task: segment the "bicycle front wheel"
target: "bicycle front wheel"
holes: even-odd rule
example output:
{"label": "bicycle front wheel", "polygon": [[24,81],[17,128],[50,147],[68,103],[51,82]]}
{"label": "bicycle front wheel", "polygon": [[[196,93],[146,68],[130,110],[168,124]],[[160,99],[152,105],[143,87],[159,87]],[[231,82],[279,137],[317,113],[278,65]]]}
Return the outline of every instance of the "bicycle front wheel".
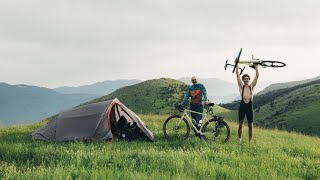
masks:
{"label": "bicycle front wheel", "polygon": [[220,119],[216,118],[212,119],[211,119],[205,123],[202,131],[204,134],[204,139],[207,141],[223,142],[225,143],[229,140],[230,134],[230,129],[227,123],[224,121]]}
{"label": "bicycle front wheel", "polygon": [[174,116],[171,116],[164,122],[163,129],[164,134],[165,138],[172,140],[183,140],[187,138],[188,137],[190,132],[190,128],[188,123],[186,119],[181,119],[181,116],[177,115],[172,115]]}
{"label": "bicycle front wheel", "polygon": [[262,61],[261,64],[262,67],[282,67],[286,66],[286,64],[282,62],[276,61]]}

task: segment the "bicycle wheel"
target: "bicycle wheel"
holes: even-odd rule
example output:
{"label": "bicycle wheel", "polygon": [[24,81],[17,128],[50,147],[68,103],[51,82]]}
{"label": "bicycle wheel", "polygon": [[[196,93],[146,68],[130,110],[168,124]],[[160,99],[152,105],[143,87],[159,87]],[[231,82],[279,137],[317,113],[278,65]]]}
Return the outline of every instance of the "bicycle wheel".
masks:
{"label": "bicycle wheel", "polygon": [[263,67],[282,67],[286,66],[286,64],[282,62],[276,61],[263,61],[259,64]]}
{"label": "bicycle wheel", "polygon": [[236,58],[234,67],[233,72],[234,73],[237,66],[239,62],[242,51],[242,48],[241,48],[237,58]]}
{"label": "bicycle wheel", "polygon": [[164,135],[167,139],[174,140],[183,140],[187,138],[189,136],[190,130],[189,124],[185,118],[181,119],[181,116],[179,115],[172,115],[174,116],[170,116],[164,123],[163,128]]}
{"label": "bicycle wheel", "polygon": [[225,143],[229,140],[230,134],[230,129],[227,123],[220,118],[213,118],[215,119],[211,119],[205,123],[205,124],[202,131],[204,134],[204,138],[206,141],[225,142]]}

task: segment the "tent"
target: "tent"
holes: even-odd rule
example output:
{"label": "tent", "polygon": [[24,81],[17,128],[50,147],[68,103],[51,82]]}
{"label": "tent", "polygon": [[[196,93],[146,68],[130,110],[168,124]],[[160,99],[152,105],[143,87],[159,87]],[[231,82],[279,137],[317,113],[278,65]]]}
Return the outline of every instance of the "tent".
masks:
{"label": "tent", "polygon": [[112,139],[116,136],[128,140],[139,138],[144,138],[153,141],[154,137],[152,132],[148,130],[143,122],[139,117],[116,98],[112,100],[80,106],[62,112],[54,119],[38,130],[32,133],[32,138],[41,140],[50,141],[86,140],[91,139],[101,139],[103,140]]}

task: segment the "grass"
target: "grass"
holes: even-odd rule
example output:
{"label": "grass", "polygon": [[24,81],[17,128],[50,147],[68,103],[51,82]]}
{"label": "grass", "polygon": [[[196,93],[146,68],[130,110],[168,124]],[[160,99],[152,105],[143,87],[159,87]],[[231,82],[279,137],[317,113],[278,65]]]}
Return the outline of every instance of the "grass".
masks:
{"label": "grass", "polygon": [[247,128],[244,129],[244,143],[240,145],[237,142],[237,124],[227,120],[231,128],[231,137],[228,144],[208,143],[199,139],[192,135],[185,141],[168,141],[163,138],[162,125],[167,116],[157,115],[140,115],[148,127],[155,134],[156,142],[136,141],[130,142],[114,140],[110,142],[100,141],[83,142],[82,141],[55,143],[32,140],[30,134],[46,122],[29,125],[0,128],[0,179],[320,179],[320,139],[316,137],[310,137],[299,134],[276,130],[254,129],[254,143],[248,145]]}

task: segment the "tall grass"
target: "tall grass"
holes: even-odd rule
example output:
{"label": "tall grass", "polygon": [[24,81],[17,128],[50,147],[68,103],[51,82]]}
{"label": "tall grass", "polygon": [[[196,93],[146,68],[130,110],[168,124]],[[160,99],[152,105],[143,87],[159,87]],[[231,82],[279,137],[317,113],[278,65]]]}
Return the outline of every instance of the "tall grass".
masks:
{"label": "tall grass", "polygon": [[9,127],[0,129],[0,179],[320,179],[320,138],[310,137],[298,134],[274,130],[254,129],[254,142],[248,145],[247,128],[244,129],[244,144],[237,144],[237,124],[228,120],[231,130],[231,137],[228,143],[224,144],[205,142],[191,134],[186,141],[168,141],[163,138],[162,126],[167,116],[155,115],[140,115],[149,129],[155,133],[156,142],[136,141],[130,142],[114,140],[110,142],[100,141],[85,142],[81,141],[56,143],[32,140],[30,135],[33,131],[42,126],[44,122],[31,125]]}

